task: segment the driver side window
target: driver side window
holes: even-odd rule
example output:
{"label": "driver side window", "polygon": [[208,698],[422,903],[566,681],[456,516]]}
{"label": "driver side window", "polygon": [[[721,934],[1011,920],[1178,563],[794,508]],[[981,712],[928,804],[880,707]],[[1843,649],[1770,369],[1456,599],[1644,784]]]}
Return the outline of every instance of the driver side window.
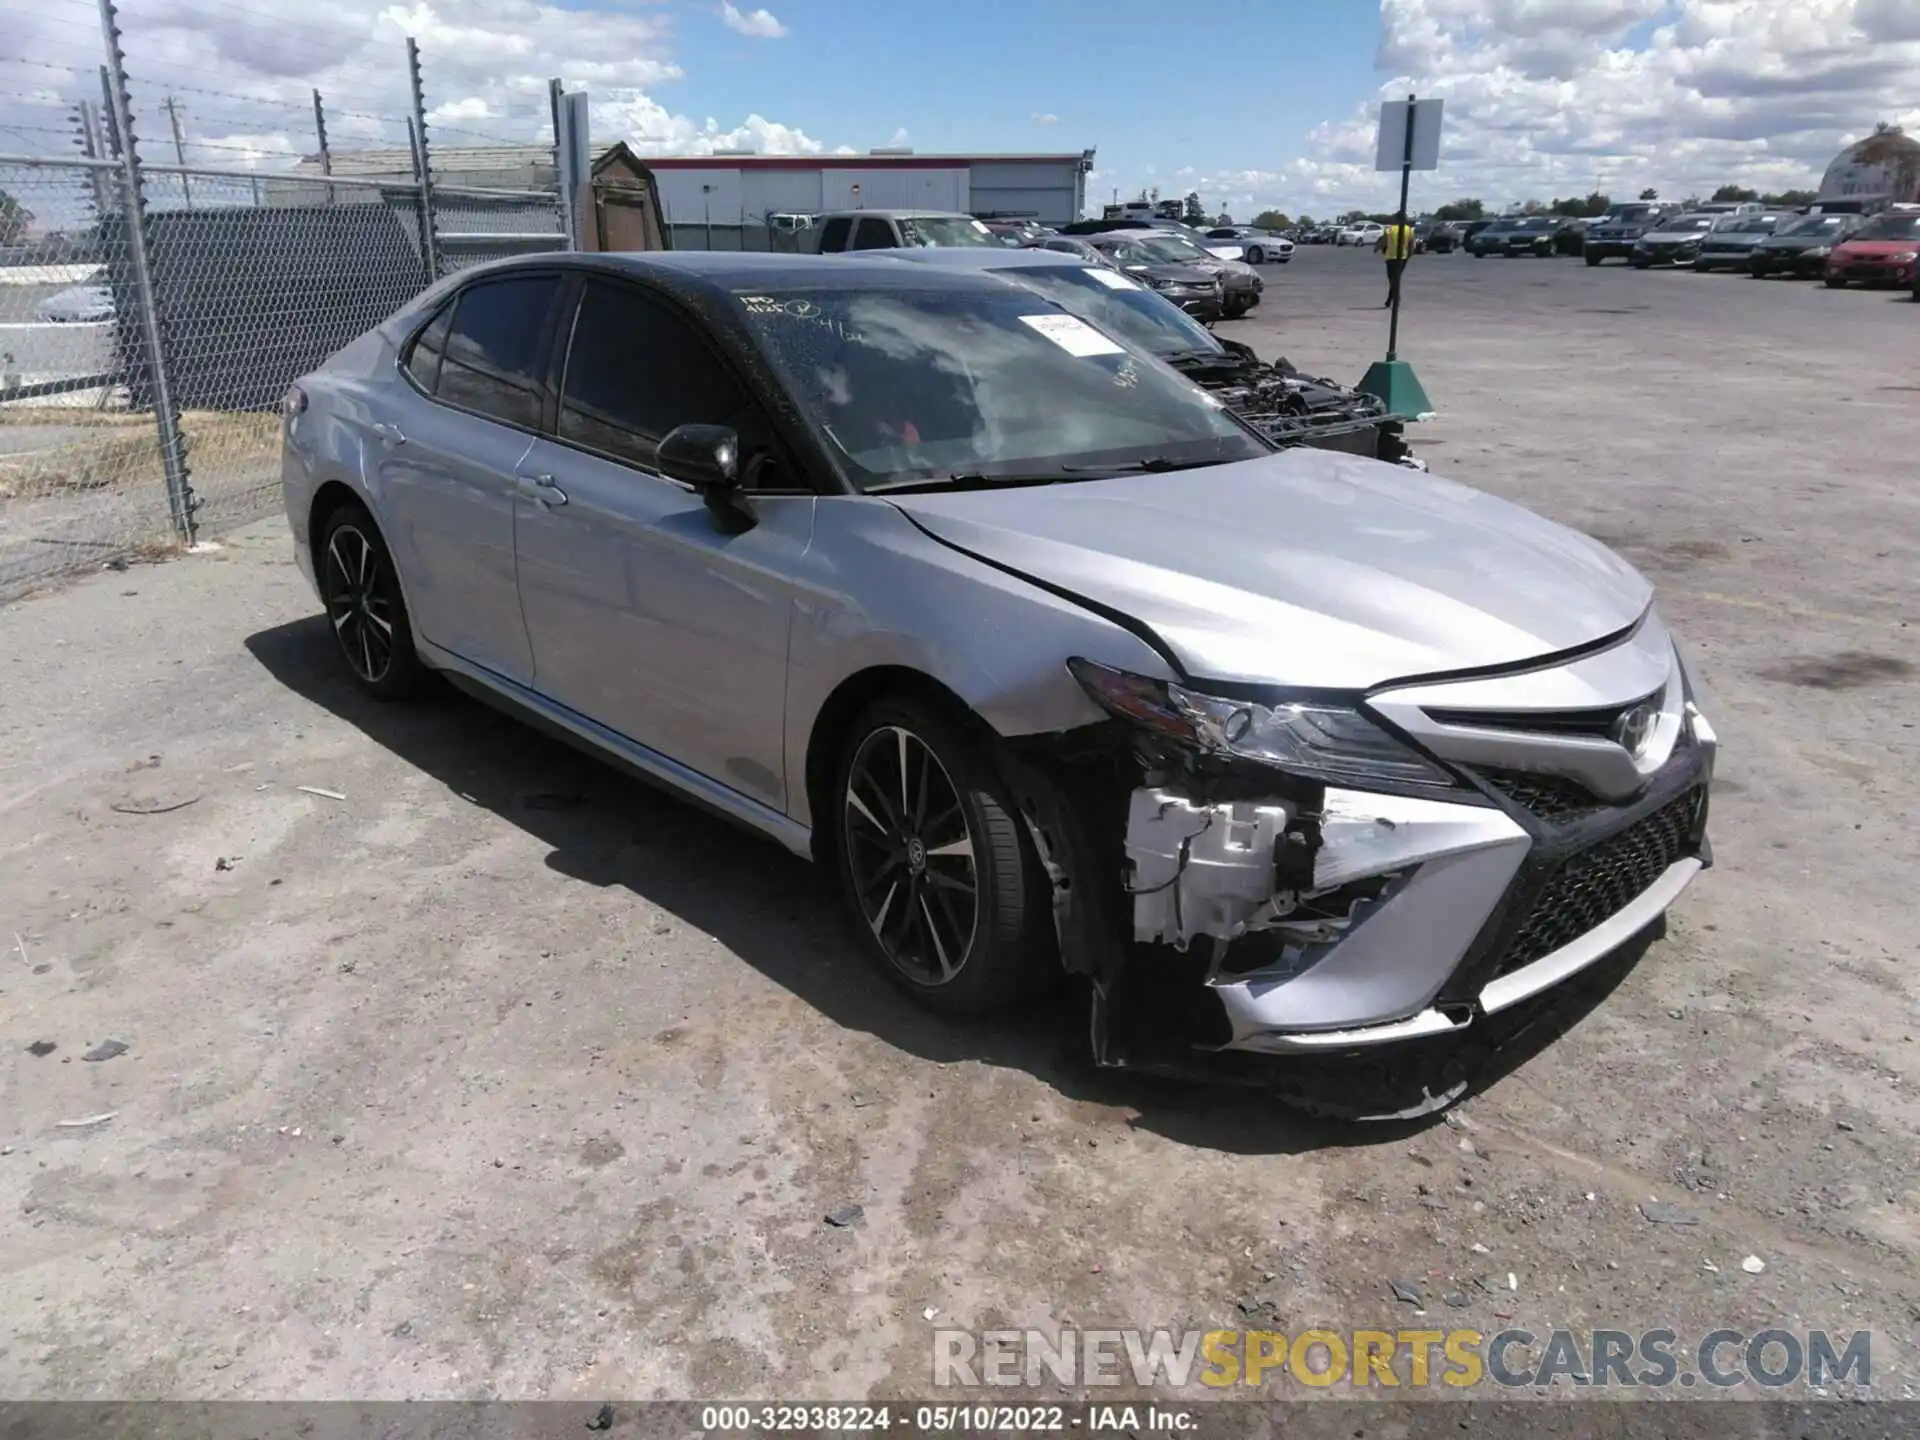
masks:
{"label": "driver side window", "polygon": [[762,412],[743,383],[719,357],[694,324],[657,298],[625,285],[590,280],[584,285],[568,351],[556,431],[561,440],[619,461],[651,469],[661,437],[683,423],[728,425],[739,433],[742,464],[757,489],[784,487],[792,480],[775,476],[783,467],[771,466],[776,444]]}

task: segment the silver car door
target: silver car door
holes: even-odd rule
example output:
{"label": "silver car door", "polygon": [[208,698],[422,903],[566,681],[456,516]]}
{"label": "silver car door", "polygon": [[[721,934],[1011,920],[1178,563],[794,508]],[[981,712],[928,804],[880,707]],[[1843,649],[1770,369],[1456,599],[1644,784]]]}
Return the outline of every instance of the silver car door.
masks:
{"label": "silver car door", "polygon": [[513,536],[517,476],[539,425],[548,390],[546,356],[561,279],[551,272],[476,282],[456,295],[450,317],[436,316],[402,358],[408,389],[376,421],[381,507],[417,633],[430,643],[520,683],[532,677],[533,655],[520,607]]}
{"label": "silver car door", "polygon": [[740,432],[742,463],[767,483],[792,473],[775,457],[778,447],[746,388],[708,345],[693,320],[648,290],[596,278],[584,284],[564,370],[555,438],[538,440],[522,463],[516,538],[521,601],[535,654],[534,689],[620,734],[772,807],[784,808],[786,796],[782,735],[793,574],[810,541],[815,498],[806,493],[758,493],[751,500],[758,523],[740,534],[724,534],[693,489],[651,471],[656,441],[679,423],[731,424]]}

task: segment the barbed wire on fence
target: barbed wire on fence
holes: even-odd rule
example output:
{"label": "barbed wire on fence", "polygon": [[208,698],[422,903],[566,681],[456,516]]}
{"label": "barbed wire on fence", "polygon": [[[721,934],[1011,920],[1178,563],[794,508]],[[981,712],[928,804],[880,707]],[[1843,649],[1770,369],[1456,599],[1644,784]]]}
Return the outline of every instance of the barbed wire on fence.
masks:
{"label": "barbed wire on fence", "polygon": [[19,52],[0,57],[0,600],[69,572],[165,549],[269,514],[278,506],[279,404],[288,384],[444,273],[496,257],[566,246],[550,115],[544,105],[483,122],[526,139],[433,119],[430,56],[415,91],[406,54],[397,50],[385,80],[293,88],[245,86],[169,52],[140,27],[145,6],[131,6],[131,23],[107,6],[122,43],[111,47],[95,3],[52,0],[36,9]]}

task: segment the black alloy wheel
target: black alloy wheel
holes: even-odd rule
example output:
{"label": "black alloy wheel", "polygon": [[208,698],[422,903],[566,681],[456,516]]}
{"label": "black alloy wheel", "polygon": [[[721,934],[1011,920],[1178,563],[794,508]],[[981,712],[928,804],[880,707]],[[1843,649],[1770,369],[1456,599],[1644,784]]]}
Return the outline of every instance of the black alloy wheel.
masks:
{"label": "black alloy wheel", "polygon": [[1030,988],[1036,978],[1034,925],[1047,912],[1046,883],[997,776],[978,749],[931,709],[910,699],[876,704],[854,725],[837,774],[834,817],[841,879],[856,920],[891,977],[926,1007],[955,1015],[991,1009]]}
{"label": "black alloy wheel", "polygon": [[317,555],[320,591],[338,648],[358,686],[380,699],[400,698],[416,689],[422,670],[415,651],[409,622],[392,559],[371,518],[355,505],[336,510],[325,522]]}

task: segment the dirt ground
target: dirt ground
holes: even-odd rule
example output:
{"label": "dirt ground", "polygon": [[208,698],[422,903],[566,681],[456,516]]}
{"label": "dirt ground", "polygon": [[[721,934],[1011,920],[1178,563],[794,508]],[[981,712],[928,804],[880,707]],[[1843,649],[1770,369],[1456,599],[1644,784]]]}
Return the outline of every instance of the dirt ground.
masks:
{"label": "dirt ground", "polygon": [[[935,1328],[1270,1326],[1673,1327],[1686,1342],[1716,1328],[1873,1331],[1872,1393],[1909,1396],[1920,1299],[1920,1023],[1914,982],[1920,539],[1913,482],[1920,306],[1781,282],[1452,255],[1413,263],[1403,344],[1441,412],[1414,437],[1435,468],[1591,530],[1643,566],[1702,665],[1724,747],[1712,829],[1717,864],[1676,907],[1666,939],[1602,972],[1445,1122],[1363,1127],[1309,1123],[1259,1096],[1085,1072],[1071,1057],[1058,1012],[969,1028],[924,1017],[876,980],[808,867],[453,695],[405,709],[365,703],[344,681],[278,521],[243,530],[217,552],[100,575],[0,611],[0,1394],[11,1398],[842,1397],[927,1395]],[[1385,342],[1377,259],[1309,248],[1271,277],[1263,308],[1225,333],[1352,380]],[[1696,1224],[1651,1223],[1638,1207],[1657,1199]]]}

